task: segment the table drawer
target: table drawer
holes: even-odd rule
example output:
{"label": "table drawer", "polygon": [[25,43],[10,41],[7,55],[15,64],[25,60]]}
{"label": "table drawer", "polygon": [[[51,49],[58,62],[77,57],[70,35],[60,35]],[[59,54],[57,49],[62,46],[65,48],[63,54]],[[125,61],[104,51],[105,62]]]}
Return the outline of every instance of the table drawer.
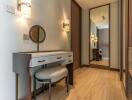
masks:
{"label": "table drawer", "polygon": [[73,54],[71,53],[67,53],[69,54],[65,54],[65,62],[64,60],[63,64],[68,64],[73,63]]}
{"label": "table drawer", "polygon": [[64,65],[65,65],[73,63],[73,60],[66,60],[61,64]]}
{"label": "table drawer", "polygon": [[32,58],[30,63],[30,67],[33,67],[42,65],[51,63],[60,61],[65,60],[63,55],[54,55],[54,56],[40,57]]}
{"label": "table drawer", "polygon": [[67,54],[65,54],[65,59],[68,60],[72,60],[73,62],[73,54],[71,53]]}
{"label": "table drawer", "polygon": [[49,61],[49,63],[56,62],[64,60],[64,56],[62,55],[53,55],[55,56],[50,56],[48,57]]}
{"label": "table drawer", "polygon": [[41,66],[39,65],[47,64],[49,61],[48,57],[40,57],[38,58],[32,58],[30,62],[30,67]]}

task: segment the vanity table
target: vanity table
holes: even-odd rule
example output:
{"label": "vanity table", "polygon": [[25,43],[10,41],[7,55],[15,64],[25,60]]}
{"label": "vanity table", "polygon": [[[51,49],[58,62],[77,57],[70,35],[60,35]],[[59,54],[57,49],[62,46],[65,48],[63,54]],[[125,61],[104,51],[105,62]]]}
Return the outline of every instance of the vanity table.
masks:
{"label": "vanity table", "polygon": [[[19,91],[21,95],[22,96],[18,99],[20,100],[31,100],[32,96],[31,89],[31,79],[30,68],[33,68],[38,67],[42,65],[45,65],[57,62],[62,65],[66,65],[67,68],[69,73],[69,84],[73,85],[73,53],[69,51],[58,51],[54,52],[35,52],[19,53],[14,53],[13,56],[13,71],[16,73],[17,79],[19,75],[19,81],[23,83],[20,83],[20,86],[21,90],[19,90]],[[16,91],[17,96],[18,95],[18,91]],[[18,84],[16,84],[17,86],[17,90],[18,88]],[[15,82],[18,82],[18,78],[17,81]]]}

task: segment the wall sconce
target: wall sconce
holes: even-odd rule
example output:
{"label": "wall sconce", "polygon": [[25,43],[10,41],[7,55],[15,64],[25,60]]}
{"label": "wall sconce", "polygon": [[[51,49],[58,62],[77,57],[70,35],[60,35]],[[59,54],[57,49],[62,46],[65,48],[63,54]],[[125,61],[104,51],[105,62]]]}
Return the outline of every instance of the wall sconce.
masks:
{"label": "wall sconce", "polygon": [[92,34],[91,33],[90,37],[93,42],[95,36]]}
{"label": "wall sconce", "polygon": [[94,42],[98,42],[98,38],[96,37],[94,37]]}
{"label": "wall sconce", "polygon": [[22,16],[26,18],[30,18],[31,16],[31,0],[17,0],[17,8],[21,13]]}
{"label": "wall sconce", "polygon": [[63,23],[63,29],[67,32],[71,31],[70,30],[70,20],[69,19],[65,19]]}

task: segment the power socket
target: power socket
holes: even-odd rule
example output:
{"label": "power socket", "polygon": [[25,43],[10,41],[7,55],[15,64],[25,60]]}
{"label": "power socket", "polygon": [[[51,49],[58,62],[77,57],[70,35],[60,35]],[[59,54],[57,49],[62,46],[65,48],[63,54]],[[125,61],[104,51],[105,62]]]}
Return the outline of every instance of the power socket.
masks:
{"label": "power socket", "polygon": [[12,5],[7,5],[6,8],[6,10],[8,13],[15,14],[15,7],[11,6]]}
{"label": "power socket", "polygon": [[29,35],[27,34],[23,34],[23,40],[29,40]]}

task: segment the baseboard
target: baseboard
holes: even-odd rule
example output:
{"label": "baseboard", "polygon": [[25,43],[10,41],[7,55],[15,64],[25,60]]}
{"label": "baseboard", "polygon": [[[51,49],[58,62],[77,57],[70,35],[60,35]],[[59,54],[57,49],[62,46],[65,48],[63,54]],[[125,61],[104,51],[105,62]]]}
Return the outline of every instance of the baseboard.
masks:
{"label": "baseboard", "polygon": [[89,64],[91,65],[84,65],[86,64],[80,66],[83,67],[93,68],[102,69],[109,70],[111,69],[107,66],[99,65]]}
{"label": "baseboard", "polygon": [[89,67],[91,65],[87,65],[83,64],[83,65],[80,66],[82,67]]}
{"label": "baseboard", "polygon": [[80,66],[82,67],[86,67],[93,68],[102,69],[114,71],[118,71],[119,73],[120,69],[115,68],[111,68],[108,66],[98,65],[90,64],[92,65],[87,65],[84,64]]}
{"label": "baseboard", "polygon": [[99,69],[110,70],[110,67],[109,66],[99,65],[92,64],[88,66],[91,68],[95,68]]}
{"label": "baseboard", "polygon": [[110,68],[110,70],[114,71],[118,71],[119,73],[120,69]]}

